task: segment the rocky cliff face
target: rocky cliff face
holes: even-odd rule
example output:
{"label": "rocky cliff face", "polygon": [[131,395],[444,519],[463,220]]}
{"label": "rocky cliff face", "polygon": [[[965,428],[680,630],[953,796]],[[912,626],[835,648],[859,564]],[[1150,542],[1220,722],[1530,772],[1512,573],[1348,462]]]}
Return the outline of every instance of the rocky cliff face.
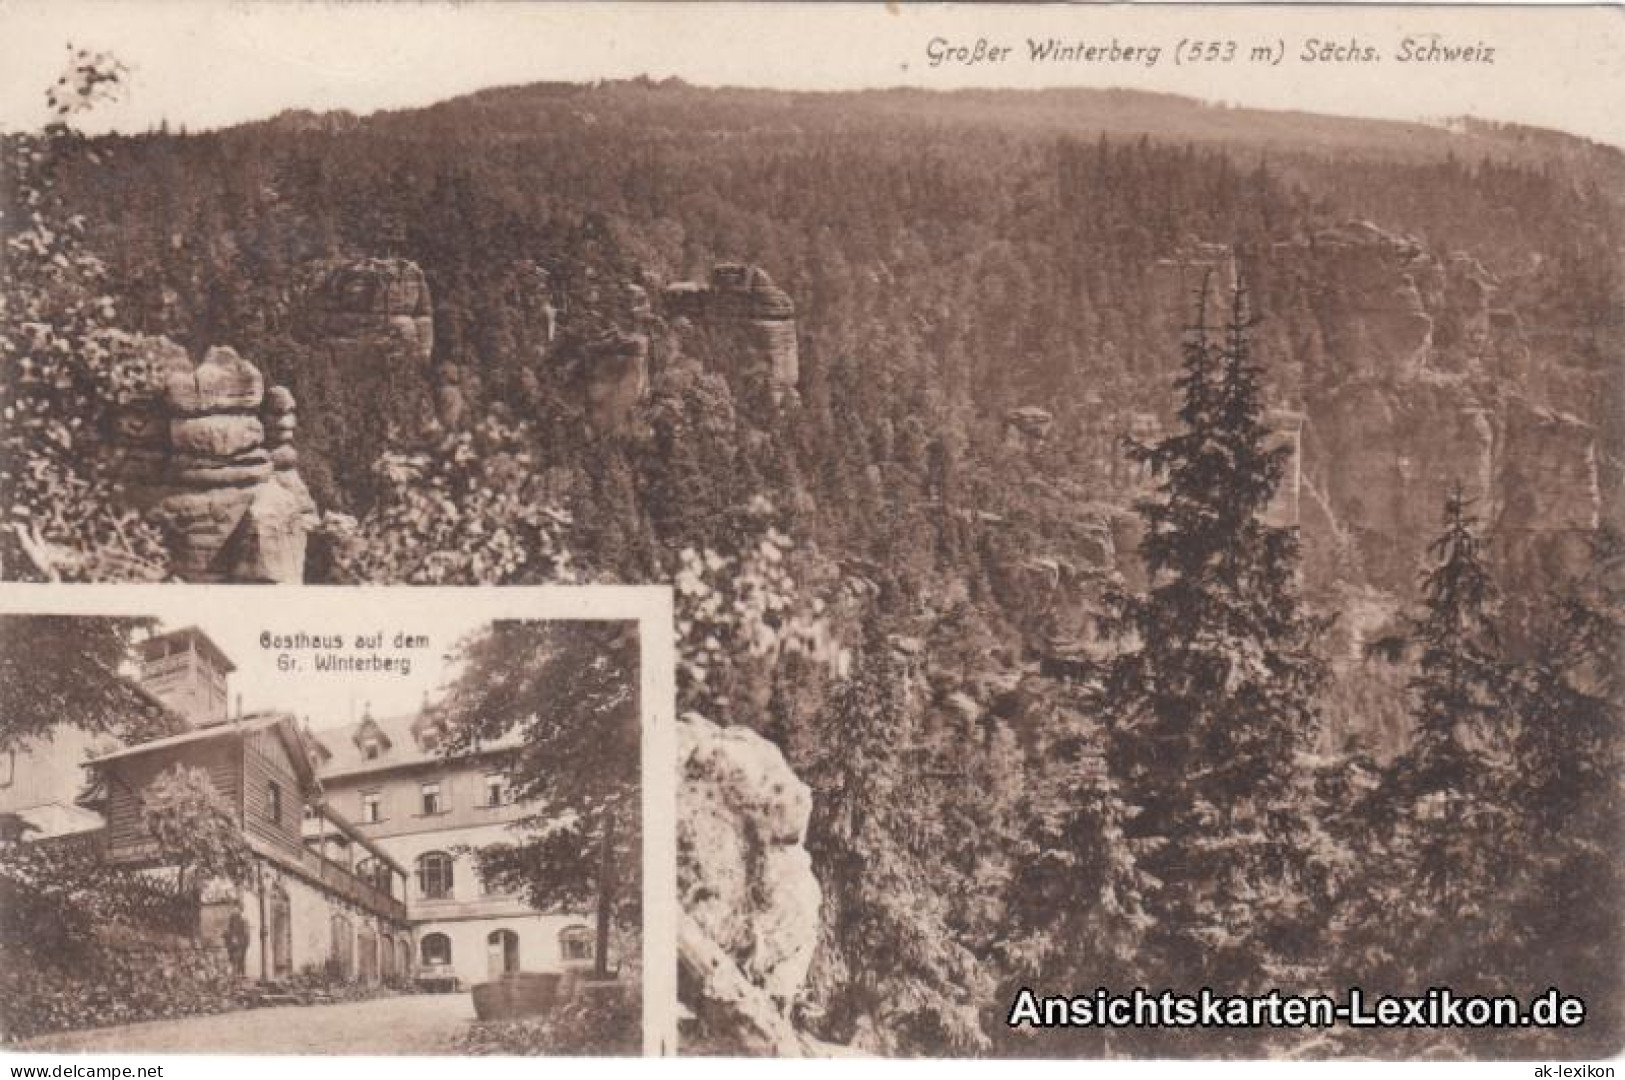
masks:
{"label": "rocky cliff face", "polygon": [[421,268],[406,259],[331,260],[311,265],[302,296],[304,321],[309,334],[326,344],[335,362],[356,371],[394,362],[426,369],[433,347],[433,326],[430,293]]}
{"label": "rocky cliff face", "polygon": [[1461,483],[1505,554],[1498,570],[1525,590],[1579,569],[1584,547],[1573,543],[1576,533],[1596,527],[1603,499],[1596,468],[1596,426],[1539,402],[1531,374],[1540,363],[1521,334],[1519,318],[1500,306],[1498,282],[1464,253],[1438,259],[1414,243],[1363,225],[1312,238],[1305,253],[1324,354],[1303,373],[1311,439],[1305,467],[1325,496],[1329,513],[1354,537],[1367,582],[1407,596],[1414,588],[1415,576],[1450,484]]}
{"label": "rocky cliff face", "polygon": [[[1309,423],[1306,470],[1323,498],[1336,533],[1349,539],[1358,564],[1345,567],[1345,575],[1406,595],[1411,592],[1426,544],[1436,532],[1446,494],[1456,482],[1480,505],[1494,497],[1496,420],[1473,391],[1456,380],[1411,379],[1397,383],[1371,377],[1351,384],[1312,403]],[[1318,548],[1334,538],[1311,531],[1304,535],[1305,547]]]}
{"label": "rocky cliff face", "polygon": [[1510,581],[1543,582],[1559,580],[1564,573],[1586,564],[1589,538],[1600,525],[1602,504],[1595,428],[1571,415],[1514,398],[1503,416],[1502,452],[1497,456],[1495,486],[1499,495],[1493,527],[1499,562]]}
{"label": "rocky cliff face", "polygon": [[333,428],[355,423],[355,417],[342,415],[341,400],[367,401],[374,421],[407,433],[422,431],[437,422],[437,406],[454,410],[463,397],[458,378],[433,369],[434,325],[431,293],[421,268],[407,259],[327,259],[307,266],[296,298],[294,326],[311,351],[322,381],[310,403],[323,411],[317,426],[327,438],[337,437]]}
{"label": "rocky cliff face", "polygon": [[[1583,536],[1605,511],[1597,443],[1606,400],[1583,401],[1571,386],[1592,383],[1563,352],[1565,343],[1531,336],[1494,276],[1466,253],[1437,256],[1412,238],[1393,235],[1368,222],[1354,222],[1239,259],[1246,275],[1265,282],[1255,299],[1267,318],[1259,332],[1279,403],[1302,412],[1300,475],[1276,506],[1300,523],[1312,583],[1368,585],[1409,597],[1448,488],[1460,482],[1504,553],[1499,570],[1525,588],[1577,568],[1584,551]],[[1230,253],[1213,245],[1195,245],[1157,268],[1161,302],[1185,313],[1206,279],[1215,290],[1233,272]]]}
{"label": "rocky cliff face", "polygon": [[788,1020],[789,1006],[806,979],[817,941],[821,895],[804,842],[811,811],[811,791],[791,770],[777,747],[746,728],[725,728],[692,713],[679,720],[679,951],[684,1002],[715,1032],[725,1032],[739,1051],[795,1056],[818,1049]]}
{"label": "rocky cliff face", "polygon": [[115,451],[131,497],[162,525],[169,539],[173,571],[183,579],[202,582],[233,581],[295,583],[303,580],[307,532],[317,523],[316,507],[297,470],[295,402],[291,393],[279,385],[266,390],[260,370],[230,348],[214,347],[195,365],[184,349],[164,337],[145,340],[149,377],[128,396],[117,422]]}
{"label": "rocky cliff face", "polygon": [[650,387],[649,338],[646,334],[615,332],[589,344],[583,351],[579,391],[589,424],[601,434],[620,434],[628,431],[637,408],[647,400]]}

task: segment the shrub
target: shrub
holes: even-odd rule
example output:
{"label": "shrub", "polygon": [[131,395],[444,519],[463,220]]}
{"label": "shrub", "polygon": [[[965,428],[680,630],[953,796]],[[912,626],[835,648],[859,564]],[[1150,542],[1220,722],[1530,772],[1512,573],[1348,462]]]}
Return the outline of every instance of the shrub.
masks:
{"label": "shrub", "polygon": [[0,1040],[8,1042],[56,1032],[218,1012],[236,1005],[235,984],[227,958],[218,950],[189,945],[155,946],[149,947],[88,950],[72,969],[54,966],[11,948],[0,950]]}

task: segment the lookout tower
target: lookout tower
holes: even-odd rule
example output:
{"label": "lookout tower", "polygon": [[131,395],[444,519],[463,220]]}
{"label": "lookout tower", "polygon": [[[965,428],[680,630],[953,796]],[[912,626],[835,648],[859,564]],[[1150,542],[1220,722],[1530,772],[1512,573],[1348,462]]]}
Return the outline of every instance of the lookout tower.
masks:
{"label": "lookout tower", "polygon": [[227,678],[236,667],[218,646],[197,627],[190,627],[152,637],[138,645],[141,685],[186,719],[192,727],[204,727],[226,720],[228,704]]}

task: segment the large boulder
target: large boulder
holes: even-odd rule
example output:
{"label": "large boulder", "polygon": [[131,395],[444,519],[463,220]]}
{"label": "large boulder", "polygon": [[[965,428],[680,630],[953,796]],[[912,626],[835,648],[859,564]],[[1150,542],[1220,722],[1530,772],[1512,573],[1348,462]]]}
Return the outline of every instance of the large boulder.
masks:
{"label": "large boulder", "polygon": [[680,954],[689,983],[697,987],[692,1007],[710,1019],[734,1027],[743,1044],[776,1053],[793,1052],[798,1039],[787,1019],[788,1007],[805,982],[817,942],[821,894],[804,842],[811,811],[811,790],[795,775],[776,746],[747,728],[723,727],[691,713],[678,722],[681,785],[678,822],[679,906],[683,914]]}
{"label": "large boulder", "polygon": [[1042,446],[1049,436],[1055,418],[1050,411],[1035,405],[1027,405],[1011,409],[1006,414],[1004,422],[1004,433],[1005,443],[1008,448],[1023,452],[1031,452]]}
{"label": "large boulder", "polygon": [[296,583],[303,579],[308,534],[319,520],[313,499],[296,472],[282,470],[269,482],[258,487],[232,538],[233,548],[226,573],[230,580],[243,582]]}

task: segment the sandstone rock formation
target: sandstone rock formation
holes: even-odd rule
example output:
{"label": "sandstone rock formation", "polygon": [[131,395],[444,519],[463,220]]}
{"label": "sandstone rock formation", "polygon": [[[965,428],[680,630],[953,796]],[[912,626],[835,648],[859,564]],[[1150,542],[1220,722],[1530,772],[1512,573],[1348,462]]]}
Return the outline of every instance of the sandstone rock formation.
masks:
{"label": "sandstone rock formation", "polygon": [[[437,423],[438,385],[431,361],[434,343],[434,323],[430,291],[423,273],[416,263],[400,258],[328,259],[307,265],[296,293],[293,326],[316,360],[298,386],[312,412],[313,427],[330,440],[361,420],[365,429],[381,433],[390,429],[406,434],[421,432]],[[362,452],[366,462],[346,461],[348,469],[367,467],[382,445],[367,445]],[[365,402],[365,412],[359,416],[355,402]]]}
{"label": "sandstone rock formation", "polygon": [[1510,580],[1543,582],[1558,581],[1587,567],[1590,537],[1600,525],[1600,493],[1595,429],[1572,415],[1514,400],[1506,410],[1495,484],[1498,495],[1498,515],[1492,522],[1499,566]]}
{"label": "sandstone rock formation", "polygon": [[1310,294],[1326,351],[1336,357],[1359,357],[1358,371],[1397,378],[1413,377],[1426,363],[1431,353],[1435,321],[1429,310],[1437,307],[1444,285],[1441,267],[1412,239],[1389,235],[1368,222],[1353,222],[1317,233],[1307,241],[1307,254],[1318,279]]}
{"label": "sandstone rock formation", "polygon": [[297,471],[295,404],[291,393],[279,385],[267,391],[259,369],[230,348],[215,347],[195,366],[184,349],[163,337],[144,340],[149,376],[125,398],[115,423],[115,446],[120,472],[133,500],[163,526],[170,543],[174,573],[189,581],[302,582],[307,535],[318,520],[314,503]]}
{"label": "sandstone rock formation", "polygon": [[465,425],[468,414],[468,404],[464,381],[464,372],[460,366],[452,363],[443,363],[436,366],[434,374],[434,420],[442,429],[454,431],[459,430]]}
{"label": "sandstone rock formation", "polygon": [[1274,409],[1267,415],[1271,434],[1270,445],[1274,448],[1287,450],[1281,480],[1274,497],[1264,513],[1264,520],[1271,525],[1286,527],[1300,526],[1301,514],[1302,462],[1301,440],[1305,418],[1302,413],[1287,409]]}
{"label": "sandstone rock formation", "polygon": [[1041,446],[1048,437],[1054,421],[1053,414],[1039,406],[1022,406],[1010,410],[1005,417],[1004,428],[1005,444],[1009,449],[1030,452]]}
{"label": "sandstone rock formation", "polygon": [[690,713],[678,723],[680,772],[678,835],[680,912],[679,953],[687,1003],[704,1019],[735,1034],[744,1048],[781,1055],[800,1055],[812,1046],[788,1020],[788,1007],[806,978],[817,941],[821,894],[804,841],[811,810],[811,790],[793,774],[777,747],[748,729],[723,727]]}
{"label": "sandstone rock formation", "polygon": [[1316,403],[1309,432],[1309,467],[1340,525],[1355,539],[1367,582],[1408,596],[1426,544],[1436,530],[1446,495],[1457,482],[1479,504],[1493,497],[1495,430],[1489,413],[1469,388],[1454,380],[1411,380],[1399,387],[1375,378],[1351,385]]}
{"label": "sandstone rock formation", "polygon": [[799,379],[799,357],[794,305],[787,293],[774,285],[768,275],[758,267],[729,263],[715,265],[708,283],[682,282],[667,286],[663,295],[666,316],[686,319],[707,338],[701,353],[719,368],[742,400],[764,396],[777,406],[792,402]]}
{"label": "sandstone rock formation", "polygon": [[584,351],[582,371],[582,394],[589,423],[600,433],[612,434],[626,431],[636,407],[645,400],[649,391],[649,340],[646,335],[614,332],[588,345]]}
{"label": "sandstone rock formation", "polygon": [[429,291],[422,270],[410,260],[390,259],[330,260],[311,265],[303,292],[306,321],[325,339],[338,362],[357,367],[393,360],[405,361],[426,368],[433,346],[433,325]]}
{"label": "sandstone rock formation", "polygon": [[1578,565],[1581,538],[1604,510],[1595,429],[1584,394],[1572,388],[1597,384],[1561,354],[1562,343],[1544,342],[1534,349],[1516,314],[1506,306],[1498,279],[1467,253],[1436,255],[1417,240],[1359,220],[1239,257],[1218,245],[1189,243],[1181,253],[1153,267],[1158,309],[1168,313],[1167,334],[1177,335],[1205,285],[1211,324],[1221,321],[1224,283],[1256,256],[1269,284],[1251,297],[1265,316],[1257,342],[1268,363],[1272,400],[1289,408],[1271,416],[1279,439],[1300,444],[1270,518],[1301,526],[1306,559],[1343,582],[1374,586],[1396,596],[1412,596],[1427,542],[1435,532],[1446,491],[1458,481],[1506,551],[1499,570],[1510,578],[1537,572],[1541,582]]}
{"label": "sandstone rock formation", "polygon": [[[1512,555],[1497,567],[1509,580],[1534,571],[1542,583],[1577,567],[1575,530],[1595,527],[1600,501],[1592,426],[1572,416],[1565,420],[1530,401],[1528,348],[1515,318],[1499,306],[1497,280],[1475,260],[1460,252],[1438,260],[1413,239],[1392,236],[1366,223],[1318,234],[1295,256],[1317,298],[1316,319],[1326,352],[1304,376],[1308,425],[1305,467],[1339,528],[1353,539],[1368,583],[1408,597],[1448,489],[1459,482],[1500,544]],[[1306,535],[1306,545],[1326,540]]]}

